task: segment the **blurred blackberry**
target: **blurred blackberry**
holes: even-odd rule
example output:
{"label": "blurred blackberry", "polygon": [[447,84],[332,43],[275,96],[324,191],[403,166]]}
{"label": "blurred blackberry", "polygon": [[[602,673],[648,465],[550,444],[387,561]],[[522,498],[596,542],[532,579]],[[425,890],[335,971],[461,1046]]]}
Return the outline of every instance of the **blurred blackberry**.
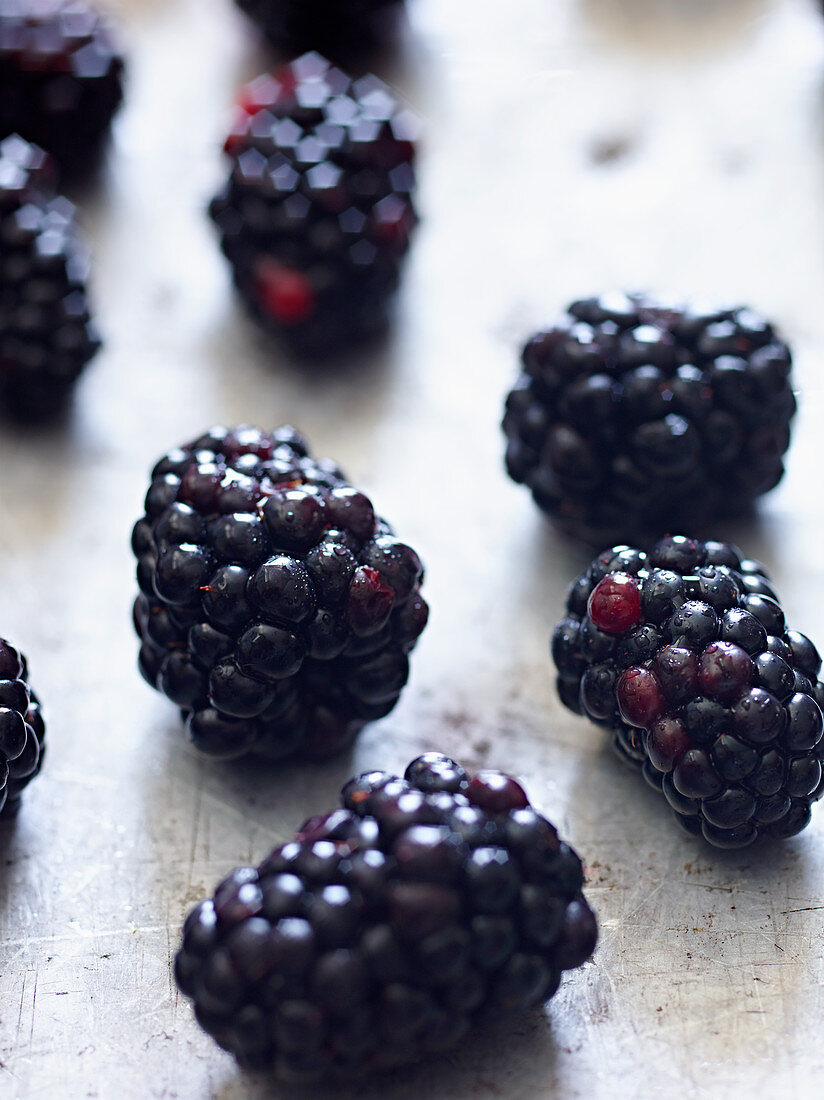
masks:
{"label": "blurred blackberry", "polygon": [[143,516],[133,528],[140,592],[134,607],[136,629],[141,639],[140,666],[146,680],[184,709],[190,739],[203,753],[228,758],[252,752],[273,760],[295,753],[322,757],[345,747],[364,724],[391,712],[408,677],[408,655],[426,624],[428,608],[419,591],[424,569],[415,551],[397,539],[365,495],[350,486],[333,462],[311,458],[304,439],[289,426],[270,432],[244,426],[232,429],[217,428],[161,459],[154,467]]}
{"label": "blurred blackberry", "polygon": [[269,76],[261,77],[242,90],[236,120],[225,147],[232,166],[228,182],[211,203],[210,212],[220,231],[222,248],[232,266],[235,284],[252,313],[266,329],[306,352],[328,351],[372,335],[386,326],[389,305],[417,219],[411,198],[414,182],[413,122],[381,81],[370,75],[354,82],[316,54],[307,54]]}
{"label": "blurred blackberry", "polygon": [[5,639],[0,638],[0,816],[11,817],[19,810],[22,791],[40,771],[45,753],[45,727],[38,698],[27,683],[28,676],[26,658]]}
{"label": "blurred blackberry", "polygon": [[307,50],[316,49],[331,57],[352,58],[374,50],[391,38],[391,19],[400,7],[400,0],[235,0],[242,11],[259,25],[271,42],[278,48],[294,54]]}
{"label": "blurred blackberry", "polygon": [[0,142],[0,402],[16,411],[47,413],[63,404],[81,370],[101,345],[90,318],[85,286],[89,269],[88,256],[76,230],[73,205],[53,191],[53,172],[44,152],[15,135]]}
{"label": "blurred blackberry", "polygon": [[98,153],[112,117],[121,101],[123,60],[115,47],[109,23],[95,8],[80,0],[0,0],[0,137],[16,132],[47,150],[66,171],[82,172]]}
{"label": "blurred blackberry", "polygon": [[569,589],[565,615],[554,631],[552,647],[561,699],[569,709],[611,729],[618,755],[639,767],[650,784],[664,794],[681,825],[719,847],[742,847],[761,837],[787,838],[801,831],[810,821],[812,803],[824,795],[823,683],[818,679],[822,661],[810,639],[786,626],[783,611],[761,565],[728,544],[676,536],[660,540],[649,553],[622,545],[603,552]]}
{"label": "blurred blackberry", "polygon": [[411,762],[403,780],[379,771],[353,778],[342,790],[342,808],[308,820],[290,842],[272,851],[259,867],[235,870],[187,916],[174,971],[179,988],[194,1001],[197,1022],[247,1068],[266,1068],[295,1083],[331,1076],[363,1075],[455,1048],[478,1021],[511,1014],[543,1004],[557,991],[562,971],[580,966],[590,955],[597,941],[597,922],[582,893],[583,875],[580,860],[546,819],[533,810],[517,781],[498,772],[481,772],[470,779],[459,765],[435,752]]}
{"label": "blurred blackberry", "polygon": [[674,528],[698,528],[721,516],[749,510],[757,498],[774,487],[781,478],[796,403],[791,386],[791,353],[770,324],[747,309],[694,310],[666,305],[639,295],[613,295],[572,303],[566,316],[554,327],[531,338],[522,352],[523,370],[507,400],[503,426],[507,439],[506,464],[510,477],[529,486],[538,505],[566,531],[597,544],[620,538],[644,539]]}

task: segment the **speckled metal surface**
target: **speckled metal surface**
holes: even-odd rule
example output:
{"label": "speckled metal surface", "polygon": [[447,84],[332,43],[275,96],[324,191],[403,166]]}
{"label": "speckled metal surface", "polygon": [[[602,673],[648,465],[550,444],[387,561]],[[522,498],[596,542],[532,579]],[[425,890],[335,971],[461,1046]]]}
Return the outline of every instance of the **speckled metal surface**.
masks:
{"label": "speckled metal surface", "polygon": [[[370,767],[399,768],[426,748],[513,771],[584,857],[603,935],[593,961],[567,977],[545,1012],[480,1035],[451,1057],[332,1095],[354,1099],[627,1097],[819,1095],[824,1063],[819,1036],[824,1000],[824,810],[804,835],[771,851],[720,853],[678,832],[657,797],[615,763],[598,730],[563,710],[555,694],[546,645],[568,582],[590,555],[551,530],[524,491],[504,477],[499,419],[521,339],[574,296],[616,286],[748,302],[778,322],[795,348],[800,408],[786,478],[751,525],[718,528],[768,564],[794,627],[824,640],[824,503],[818,479],[824,396],[824,21],[814,0],[515,0],[505,4],[412,0],[398,55],[379,71],[400,84],[424,118],[426,140],[420,163],[421,222],[389,342],[327,372],[297,367],[259,336],[240,311],[204,209],[222,170],[218,144],[234,88],[266,65],[259,41],[229,0],[120,0],[130,79],[106,173],[95,193],[77,195],[96,258],[93,291],[107,346],[80,383],[72,418],[57,431],[0,430],[0,631],[25,649],[49,718],[49,758],[15,825],[0,828],[0,1094],[12,1100],[39,1096],[259,1100],[289,1093],[244,1073],[200,1031],[169,975],[183,914],[235,864],[258,860],[310,813],[330,807],[345,777]],[[300,425],[318,452],[334,456],[425,558],[432,620],[413,658],[411,682],[395,713],[364,731],[351,754],[313,769],[292,765],[276,772],[200,760],[186,745],[175,708],[140,680],[129,616],[135,585],[128,539],[154,458],[213,421]]]}

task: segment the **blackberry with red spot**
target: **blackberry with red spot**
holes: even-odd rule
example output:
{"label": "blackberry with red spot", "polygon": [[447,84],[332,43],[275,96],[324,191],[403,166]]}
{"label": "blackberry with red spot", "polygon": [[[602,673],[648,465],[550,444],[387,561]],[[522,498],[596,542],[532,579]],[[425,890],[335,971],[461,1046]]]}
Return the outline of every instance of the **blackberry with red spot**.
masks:
{"label": "blackberry with red spot", "polygon": [[570,709],[611,730],[617,754],[642,770],[649,784],[662,791],[682,826],[719,847],[741,847],[763,837],[787,838],[801,831],[810,820],[812,804],[824,794],[824,684],[819,680],[821,658],[809,638],[786,627],[782,610],[761,564],[746,558],[731,544],[668,535],[647,552],[620,546],[605,552],[570,586],[565,617],[557,625],[551,642],[560,699]]}
{"label": "blackberry with red spot", "polygon": [[456,762],[434,751],[410,763],[403,778],[377,771],[353,778],[341,792],[342,808],[308,819],[292,840],[271,852],[257,868],[237,868],[187,916],[174,970],[178,986],[193,1002],[198,1023],[245,1067],[269,1070],[293,1083],[368,1074],[453,1049],[478,1022],[516,1013],[544,1003],[556,992],[563,971],[581,966],[591,954],[597,941],[597,921],[583,895],[582,862],[546,819],[532,808],[521,785],[514,778],[489,770],[470,777]]}
{"label": "blackberry with red spot", "polygon": [[26,657],[6,639],[0,638],[0,817],[13,817],[20,808],[22,792],[41,770],[45,752],[45,726],[38,698],[29,685]]}
{"label": "blackberry with red spot", "polygon": [[139,664],[145,678],[184,710],[190,741],[206,754],[227,758],[253,752],[274,761],[296,753],[318,757],[346,747],[364,723],[390,713],[408,679],[409,655],[426,624],[429,609],[420,592],[424,569],[416,552],[398,539],[365,495],[350,485],[334,462],[311,457],[303,436],[288,426],[269,432],[244,426],[215,428],[163,457],[154,467],[143,516],[134,527],[132,541],[140,590],[133,611],[141,644]]}
{"label": "blackberry with red spot", "polygon": [[335,58],[360,56],[375,49],[390,38],[391,27],[388,21],[400,6],[401,0],[235,0],[241,10],[259,25],[269,39],[277,48],[293,53],[315,49]]}
{"label": "blackberry with red spot", "polygon": [[316,354],[336,350],[380,332],[387,324],[390,304],[417,219],[411,196],[414,189],[414,121],[380,80],[370,75],[354,81],[313,52],[248,85],[241,93],[235,122],[224,146],[232,164],[229,179],[209,207],[241,298],[264,328],[299,351]]}
{"label": "blackberry with red spot", "polygon": [[50,413],[64,404],[85,365],[99,349],[100,342],[91,319],[86,292],[89,262],[85,247],[76,229],[74,206],[54,191],[54,171],[44,151],[15,135],[0,142],[0,404],[20,413]]}
{"label": "blackberry with red spot", "polygon": [[122,99],[123,60],[117,48],[109,22],[95,7],[80,0],[52,0],[36,4],[22,0],[0,0],[0,137],[16,133],[47,150],[65,170],[77,174],[86,170],[99,152],[111,120]]}
{"label": "blackberry with red spot", "polygon": [[521,374],[507,398],[503,426],[507,441],[506,466],[511,478],[529,487],[537,504],[563,529],[590,542],[655,537],[666,529],[696,529],[731,513],[747,511],[780,480],[796,403],[792,388],[790,351],[771,324],[745,308],[705,310],[669,305],[636,293],[576,301],[556,325],[532,337],[523,349]]}

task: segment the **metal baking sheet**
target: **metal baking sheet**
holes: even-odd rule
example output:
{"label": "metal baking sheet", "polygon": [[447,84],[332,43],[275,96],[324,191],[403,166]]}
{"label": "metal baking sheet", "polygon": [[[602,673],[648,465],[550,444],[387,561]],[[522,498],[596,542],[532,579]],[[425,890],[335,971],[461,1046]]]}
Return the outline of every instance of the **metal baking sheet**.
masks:
{"label": "metal baking sheet", "polygon": [[[234,89],[267,64],[258,38],[229,0],[120,0],[118,13],[129,60],[128,93],[102,180],[77,198],[95,255],[93,294],[107,346],[82,379],[70,420],[49,432],[4,425],[0,431],[0,630],[28,653],[34,685],[47,706],[49,757],[14,826],[0,829],[0,1096],[142,1100],[265,1100],[289,1093],[243,1072],[201,1032],[169,976],[183,915],[235,864],[258,861],[309,814],[329,807],[347,776],[372,767],[398,768],[429,747],[523,776],[533,799],[583,854],[602,933],[593,961],[567,977],[546,1010],[481,1035],[450,1056],[331,1096],[367,1098],[651,1098],[670,1088],[685,1096],[818,1097],[822,1079],[824,810],[803,836],[769,852],[720,853],[679,834],[656,796],[616,765],[598,730],[563,710],[554,692],[547,643],[568,582],[590,555],[555,532],[502,470],[501,408],[523,338],[577,295],[618,287],[750,303],[780,324],[795,349],[800,408],[786,477],[751,524],[718,528],[769,565],[792,625],[824,641],[824,501],[819,480],[824,334],[824,21],[815,0],[511,0],[506,4],[411,0],[397,55],[379,69],[405,92],[424,120],[419,199],[422,217],[388,342],[329,371],[306,370],[262,338],[241,312],[204,209],[223,172],[219,147]],[[411,681],[395,713],[365,730],[350,754],[315,768],[291,765],[276,771],[202,761],[186,745],[175,708],[139,679],[129,610],[135,587],[128,541],[155,457],[214,422],[299,425],[319,453],[334,456],[426,560],[431,622],[413,657]]]}

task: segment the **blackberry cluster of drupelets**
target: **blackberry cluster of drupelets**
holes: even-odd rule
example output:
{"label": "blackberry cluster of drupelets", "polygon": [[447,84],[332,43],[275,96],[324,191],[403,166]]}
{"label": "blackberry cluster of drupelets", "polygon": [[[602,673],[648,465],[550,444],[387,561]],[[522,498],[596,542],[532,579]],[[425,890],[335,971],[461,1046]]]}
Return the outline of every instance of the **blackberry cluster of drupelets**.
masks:
{"label": "blackberry cluster of drupelets", "polygon": [[76,231],[74,206],[54,191],[49,161],[43,151],[15,135],[0,142],[0,405],[32,414],[49,413],[63,405],[83,367],[101,346],[90,317],[85,285],[89,267],[87,253]]}
{"label": "blackberry cluster of drupelets", "polygon": [[259,867],[234,870],[187,918],[175,968],[178,985],[194,1002],[198,1022],[245,1067],[267,1068],[292,1081],[311,1081],[323,1076],[364,1074],[454,1048],[477,1021],[515,1013],[543,1003],[555,993],[563,970],[580,966],[590,955],[598,938],[595,918],[582,893],[582,863],[549,822],[532,808],[517,781],[498,772],[481,772],[470,778],[458,764],[436,752],[411,762],[403,780],[379,771],[352,779],[342,790],[342,808],[306,821],[293,840],[275,849]]}
{"label": "blackberry cluster of drupelets", "polygon": [[28,673],[26,658],[5,639],[0,638],[0,816],[11,817],[18,811],[23,790],[40,771],[45,753],[45,727],[38,698],[28,685]]}
{"label": "blackberry cluster of drupelets", "polygon": [[33,3],[29,0],[0,0],[0,137],[17,133],[47,150],[66,171],[81,173],[96,155],[122,97],[123,60],[115,44],[108,21],[95,8],[80,0],[49,0],[45,3]]}
{"label": "blackberry cluster of drupelets", "polygon": [[228,181],[209,206],[241,296],[263,327],[288,341],[294,348],[312,353],[335,350],[381,331],[386,325],[389,307],[417,219],[411,196],[414,186],[414,122],[379,79],[371,76],[353,81],[317,54],[307,54],[274,73],[250,83],[241,94],[236,120],[225,147],[232,164]]}
{"label": "blackberry cluster of drupelets", "polygon": [[683,827],[719,847],[742,847],[761,837],[788,838],[809,823],[812,803],[824,794],[823,684],[818,678],[822,660],[809,638],[787,627],[781,607],[762,567],[729,544],[677,536],[661,539],[649,553],[622,545],[603,552],[569,588],[565,616],[555,628],[552,644],[560,697],[567,707],[610,729],[620,755],[639,766],[650,785],[662,791]]}
{"label": "blackberry cluster of drupelets", "polygon": [[293,53],[314,49],[324,52],[327,56],[349,58],[373,51],[389,38],[387,20],[400,6],[401,0],[235,0],[241,10],[259,25],[269,39],[277,48]]}
{"label": "blackberry cluster of drupelets", "polygon": [[700,529],[713,520],[747,510],[780,480],[796,404],[791,385],[791,354],[770,323],[745,308],[702,310],[669,305],[641,295],[612,295],[574,302],[557,325],[532,337],[522,352],[523,371],[507,400],[503,425],[507,440],[506,465],[511,478],[528,486],[537,504],[565,530],[592,543],[656,537],[668,529]]}
{"label": "blackberry cluster of drupelets", "polygon": [[427,621],[428,608],[419,591],[424,570],[416,552],[396,538],[364,494],[351,487],[334,463],[311,458],[304,438],[288,427],[269,432],[243,427],[215,429],[164,457],[155,465],[143,515],[132,532],[141,592],[134,605],[135,623],[141,639],[140,666],[146,679],[186,711],[189,737],[202,752],[226,758],[252,752],[274,760],[296,753],[322,757],[347,745],[365,722],[382,717],[393,708],[408,677],[408,655]]}

